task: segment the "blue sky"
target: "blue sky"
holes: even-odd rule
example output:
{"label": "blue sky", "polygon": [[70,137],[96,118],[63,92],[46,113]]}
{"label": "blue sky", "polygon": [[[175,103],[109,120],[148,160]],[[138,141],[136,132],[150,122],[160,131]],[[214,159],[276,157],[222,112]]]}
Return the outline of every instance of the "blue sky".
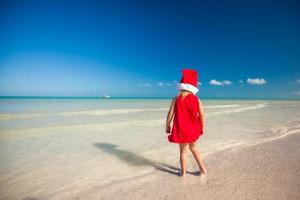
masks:
{"label": "blue sky", "polygon": [[300,11],[300,2],[291,0],[257,1],[166,1],[71,1],[46,0],[40,1],[13,1],[1,1],[0,10],[0,95],[5,96],[101,96],[107,94],[113,96],[169,97],[177,94],[176,81],[180,80],[182,68],[190,68],[198,70],[200,87],[199,97],[211,98],[300,98],[300,92]]}

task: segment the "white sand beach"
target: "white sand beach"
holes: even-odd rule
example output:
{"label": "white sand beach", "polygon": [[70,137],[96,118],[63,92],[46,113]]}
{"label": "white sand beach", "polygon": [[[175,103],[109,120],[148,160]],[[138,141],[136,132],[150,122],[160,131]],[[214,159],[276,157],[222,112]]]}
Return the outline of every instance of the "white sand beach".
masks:
{"label": "white sand beach", "polygon": [[208,170],[208,176],[198,176],[196,162],[189,156],[188,170],[190,174],[184,179],[178,176],[179,168],[178,149],[177,145],[169,143],[164,132],[164,124],[170,100],[132,99],[1,99],[0,106],[0,199],[108,199],[299,199],[300,195],[298,188],[300,177],[300,145],[300,101],[256,100],[202,100],[207,118],[207,125],[204,135],[199,139],[198,143]]}

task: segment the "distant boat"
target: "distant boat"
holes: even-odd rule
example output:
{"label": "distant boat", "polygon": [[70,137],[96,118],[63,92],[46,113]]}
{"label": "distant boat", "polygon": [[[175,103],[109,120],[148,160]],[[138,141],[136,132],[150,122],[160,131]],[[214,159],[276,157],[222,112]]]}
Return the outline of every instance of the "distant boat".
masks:
{"label": "distant boat", "polygon": [[105,95],[101,97],[105,99],[107,99],[111,97],[109,95]]}

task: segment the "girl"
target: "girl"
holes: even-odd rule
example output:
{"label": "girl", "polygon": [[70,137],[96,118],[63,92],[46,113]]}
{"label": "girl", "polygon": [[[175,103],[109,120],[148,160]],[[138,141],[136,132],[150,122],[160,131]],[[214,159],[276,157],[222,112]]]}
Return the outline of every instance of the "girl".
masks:
{"label": "girl", "polygon": [[[196,142],[199,136],[203,134],[204,124],[204,114],[203,107],[201,102],[195,94],[198,92],[197,84],[198,82],[198,78],[197,71],[186,69],[182,71],[183,75],[178,88],[180,91],[179,95],[173,99],[167,116],[166,123],[166,133],[172,133],[168,136],[168,140],[173,143],[179,143],[180,153],[181,175],[186,177],[187,154],[188,146],[192,153],[199,167],[200,173],[206,174],[207,172],[205,168],[199,151],[197,147]],[[173,118],[173,126],[171,132],[171,122]]]}

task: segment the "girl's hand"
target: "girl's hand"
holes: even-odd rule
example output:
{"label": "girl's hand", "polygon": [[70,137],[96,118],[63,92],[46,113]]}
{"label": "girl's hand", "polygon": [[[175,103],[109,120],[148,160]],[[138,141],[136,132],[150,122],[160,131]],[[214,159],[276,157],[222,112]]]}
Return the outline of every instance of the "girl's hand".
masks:
{"label": "girl's hand", "polygon": [[171,131],[171,126],[166,126],[165,131],[166,133],[170,133]]}
{"label": "girl's hand", "polygon": [[167,134],[171,132],[171,127],[170,125],[172,120],[174,116],[174,106],[176,98],[173,98],[172,103],[169,110],[166,121],[166,126],[165,131]]}

